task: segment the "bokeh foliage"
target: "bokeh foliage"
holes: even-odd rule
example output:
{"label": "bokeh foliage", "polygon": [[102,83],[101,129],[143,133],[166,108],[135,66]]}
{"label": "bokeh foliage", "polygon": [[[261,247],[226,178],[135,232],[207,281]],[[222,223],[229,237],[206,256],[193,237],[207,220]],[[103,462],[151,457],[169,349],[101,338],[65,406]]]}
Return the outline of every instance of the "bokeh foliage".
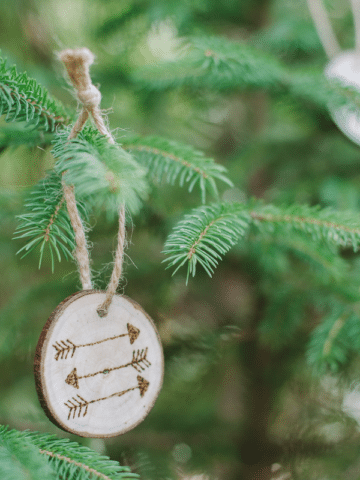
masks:
{"label": "bokeh foliage", "polygon": [[[151,190],[139,213],[132,216],[123,290],[140,303],[156,321],[163,341],[166,360],[165,382],[162,393],[149,417],[131,433],[108,441],[75,439],[128,465],[145,479],[178,478],[198,472],[220,479],[253,478],[256,472],[271,479],[270,466],[277,463],[294,478],[359,478],[357,390],[360,338],[359,287],[360,267],[356,226],[360,207],[360,150],[340,133],[330,118],[327,103],[359,106],[359,93],[328,84],[321,75],[327,61],[304,2],[273,0],[216,1],[120,0],[17,0],[0,3],[0,46],[5,56],[69,108],[47,103],[45,111],[61,108],[64,123],[70,122],[76,105],[53,51],[85,45],[98,57],[92,71],[94,84],[101,84],[102,108],[111,110],[109,121],[118,141],[136,157],[136,145],[152,149],[152,158],[143,158],[143,164],[154,161]],[[38,251],[31,251],[22,261],[16,251],[25,244],[12,238],[30,188],[37,184],[55,164],[51,153],[54,125],[40,107],[30,106],[19,96],[19,109],[5,111],[8,120],[23,118],[23,123],[6,123],[3,116],[0,127],[0,269],[1,312],[0,331],[1,390],[0,405],[1,423],[20,430],[28,429],[68,436],[49,423],[37,401],[32,374],[32,360],[39,332],[57,303],[81,287],[74,263],[62,259],[52,275],[51,255],[46,251],[40,271]],[[200,267],[186,286],[186,267],[173,275],[165,269],[163,248],[175,224],[181,234],[183,214],[194,215],[194,208],[208,216],[220,215],[230,235],[221,245],[212,229],[216,253],[226,254],[210,279]],[[217,181],[221,199],[218,206],[201,207],[200,176],[188,179],[198,183],[191,192],[177,184],[182,170],[172,177],[156,155],[172,148],[188,162],[193,157],[221,179],[223,165],[235,187]],[[89,216],[92,263],[97,286],[103,289],[110,274],[116,231],[115,218],[96,208]],[[341,0],[326,2],[343,48],[353,48],[353,28],[349,5]],[[28,80],[11,71],[9,80],[24,83],[22,92],[27,92]],[[213,184],[205,185],[209,204],[216,200]],[[187,259],[180,236],[178,254]],[[219,169],[205,162],[209,157],[217,160]],[[301,228],[303,218],[316,219]],[[41,127],[32,130],[36,120]],[[340,223],[348,229],[335,229]]]}

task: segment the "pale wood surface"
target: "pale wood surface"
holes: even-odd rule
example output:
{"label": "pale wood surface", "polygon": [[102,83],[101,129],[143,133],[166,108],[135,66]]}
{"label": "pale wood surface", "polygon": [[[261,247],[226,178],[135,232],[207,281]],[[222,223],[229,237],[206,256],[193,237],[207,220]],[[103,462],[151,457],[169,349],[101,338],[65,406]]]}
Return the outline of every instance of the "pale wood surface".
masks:
{"label": "pale wood surface", "polygon": [[96,310],[105,298],[105,292],[90,290],[84,290],[69,297],[60,304],[45,324],[37,346],[34,365],[36,385],[40,401],[48,417],[60,428],[84,437],[109,437],[119,435],[133,428],[144,419],[154,404],[162,385],[164,365],[162,348],[159,336],[152,320],[137,303],[124,296],[115,295],[107,316],[101,319]]}
{"label": "pale wood surface", "polygon": [[[343,52],[334,58],[327,66],[325,70],[325,75],[329,78],[333,78],[339,81],[344,86],[352,87],[359,91],[360,91],[360,53],[354,50],[351,50]],[[360,124],[359,113],[345,105],[341,107],[334,107],[329,105],[331,115],[334,121],[342,132],[356,144],[360,145]]]}

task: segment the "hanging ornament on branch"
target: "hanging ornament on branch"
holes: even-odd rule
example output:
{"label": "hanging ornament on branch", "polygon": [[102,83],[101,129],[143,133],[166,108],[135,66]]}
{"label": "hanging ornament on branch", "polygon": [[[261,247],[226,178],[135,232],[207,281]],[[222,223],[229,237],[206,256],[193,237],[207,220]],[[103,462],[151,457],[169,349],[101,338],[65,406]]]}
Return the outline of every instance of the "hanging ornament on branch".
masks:
{"label": "hanging ornament on branch", "polygon": [[[127,297],[115,294],[121,276],[125,243],[125,206],[119,208],[119,222],[118,241],[111,278],[106,291],[93,290],[91,279],[89,256],[84,228],[77,209],[74,188],[63,181],[64,195],[76,242],[75,254],[83,290],[68,297],[57,307],[45,324],[37,345],[34,363],[35,382],[40,402],[49,419],[62,429],[84,437],[109,437],[119,435],[133,428],[144,419],[154,404],[162,385],[164,362],[160,338],[152,320],[137,303]],[[90,116],[100,133],[106,136],[111,144],[115,144],[115,140],[106,128],[100,109],[101,94],[91,81],[89,69],[94,60],[93,54],[86,48],[62,51],[60,57],[76,90],[82,109],[68,137],[69,141],[77,136]]]}
{"label": "hanging ornament on branch", "polygon": [[[328,14],[322,0],[307,0],[309,9],[323,47],[330,61],[325,69],[326,78],[338,80],[345,87],[353,87],[360,92],[360,4],[359,0],[351,0],[355,29],[355,38],[356,50],[342,51],[334,33]],[[350,139],[355,143],[360,145],[360,113],[353,110],[346,106],[338,107],[334,107],[330,105],[329,108],[332,118],[340,130]]]}

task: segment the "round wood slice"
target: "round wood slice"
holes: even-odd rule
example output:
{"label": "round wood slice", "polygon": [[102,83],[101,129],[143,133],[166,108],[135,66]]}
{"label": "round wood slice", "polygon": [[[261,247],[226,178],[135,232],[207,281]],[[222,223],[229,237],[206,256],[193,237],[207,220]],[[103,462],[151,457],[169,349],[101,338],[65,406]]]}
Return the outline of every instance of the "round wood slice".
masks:
{"label": "round wood slice", "polygon": [[[346,87],[352,87],[359,91],[360,91],[360,58],[358,53],[355,50],[343,52],[330,61],[325,70],[326,77],[337,79],[340,83]],[[335,107],[330,106],[330,111],[334,121],[342,132],[355,143],[360,145],[360,120],[358,112],[353,110],[345,105],[341,107]]]}
{"label": "round wood slice", "polygon": [[136,302],[124,296],[114,295],[107,317],[100,318],[96,310],[105,298],[105,292],[93,290],[86,290],[73,294],[61,303],[46,322],[37,345],[34,364],[35,381],[40,402],[50,420],[62,429],[84,437],[112,437],[126,432],[142,421],[152,408],[162,386],[164,364],[162,346],[157,330],[152,320]]}

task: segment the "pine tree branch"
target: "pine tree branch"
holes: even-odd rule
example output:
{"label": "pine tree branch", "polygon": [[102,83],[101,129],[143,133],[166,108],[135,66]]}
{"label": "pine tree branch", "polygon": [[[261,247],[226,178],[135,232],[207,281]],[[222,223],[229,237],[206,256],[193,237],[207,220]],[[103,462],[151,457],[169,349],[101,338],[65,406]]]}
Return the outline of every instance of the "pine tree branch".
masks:
{"label": "pine tree branch", "polygon": [[298,205],[277,207],[272,205],[264,205],[260,202],[250,201],[249,203],[219,204],[194,210],[181,221],[170,235],[166,243],[164,252],[168,255],[169,267],[173,266],[177,267],[174,273],[188,261],[188,274],[195,274],[197,262],[203,266],[207,273],[211,275],[222,256],[234,245],[245,236],[251,226],[255,235],[280,238],[284,237],[289,242],[298,240],[299,233],[303,234],[309,243],[315,242],[318,246],[325,245],[326,256],[329,252],[329,247],[334,246],[346,247],[351,245],[356,252],[360,243],[360,224],[357,213],[347,212],[337,212],[332,210]]}
{"label": "pine tree branch", "polygon": [[[54,271],[54,257],[56,256],[60,262],[62,253],[66,259],[72,258],[72,252],[75,247],[75,237],[65,205],[62,187],[62,176],[53,171],[36,185],[24,206],[29,212],[18,216],[19,224],[15,232],[14,238],[19,239],[27,239],[27,243],[16,253],[23,253],[22,259],[37,247],[40,247],[39,269],[41,265],[45,249],[48,249],[51,257],[52,269]],[[83,217],[86,217],[86,212],[81,202],[78,206]]]}
{"label": "pine tree branch", "polygon": [[211,159],[205,157],[203,153],[198,151],[187,145],[172,141],[159,137],[152,136],[148,137],[126,137],[122,139],[122,146],[131,152],[139,163],[144,165],[148,170],[149,175],[160,182],[164,178],[172,185],[178,180],[181,187],[188,183],[190,192],[197,183],[200,187],[202,200],[205,203],[206,195],[208,189],[212,195],[217,196],[218,192],[215,180],[221,180],[232,187],[232,183],[225,175],[226,171],[225,167],[217,164]]}
{"label": "pine tree branch", "polygon": [[151,66],[141,68],[133,75],[134,81],[149,89],[161,90],[186,85],[197,87],[204,87],[218,90],[258,88],[278,89],[280,78],[287,78],[285,67],[273,56],[260,52],[248,45],[235,43],[223,38],[211,37],[194,37],[183,43],[178,57],[175,61],[162,63],[156,66]]}
{"label": "pine tree branch", "polygon": [[111,480],[110,477],[99,472],[94,469],[90,468],[86,465],[79,462],[77,462],[65,456],[44,450],[40,449],[39,451],[40,453],[67,463],[72,464],[78,467],[83,469],[93,475],[104,480]]}
{"label": "pine tree branch", "polygon": [[149,90],[164,90],[184,86],[188,86],[196,88],[206,88],[218,91],[260,89],[265,90],[275,95],[287,94],[303,102],[309,102],[326,111],[330,105],[335,108],[345,105],[350,109],[355,111],[360,108],[360,94],[355,88],[344,86],[337,80],[325,78],[322,70],[314,71],[314,68],[297,70],[289,68],[274,56],[256,49],[249,44],[241,43],[236,43],[224,38],[212,37],[198,37],[189,39],[187,44],[184,44],[178,58],[174,61],[141,68],[133,76],[134,81]]}
{"label": "pine tree branch", "polygon": [[[103,480],[113,480],[110,477],[94,469],[87,466],[86,464],[75,461],[68,457],[45,450],[40,449],[39,452],[52,458],[68,464],[73,465],[89,473],[91,478],[94,476]],[[138,475],[127,475],[122,478],[138,478]]]}
{"label": "pine tree branch", "polygon": [[50,217],[49,222],[45,230],[44,234],[44,238],[46,242],[48,242],[50,237],[50,233],[52,226],[58,217],[59,212],[63,205],[65,200],[65,196],[62,196],[59,200],[55,208],[54,212]]}
{"label": "pine tree branch", "polygon": [[345,324],[347,318],[343,317],[343,316],[338,318],[332,326],[327,336],[323,346],[322,353],[324,357],[326,357],[330,355],[334,342],[336,338]]}
{"label": "pine tree branch", "polygon": [[266,231],[270,232],[274,232],[274,228],[282,233],[291,232],[292,229],[309,233],[315,242],[321,240],[328,242],[344,247],[351,245],[356,252],[360,243],[360,223],[355,212],[337,212],[329,208],[321,209],[320,206],[311,207],[304,205],[298,205],[278,207],[271,205],[263,205],[259,204],[249,212],[254,221],[255,226],[262,232]]}
{"label": "pine tree branch", "polygon": [[132,157],[119,146],[110,144],[105,136],[101,135],[96,128],[86,127],[75,138],[69,141],[67,140],[70,129],[66,128],[57,133],[52,153],[57,160],[55,168],[59,174],[64,174],[64,179],[67,184],[75,186],[76,196],[90,205],[105,209],[108,214],[118,215],[119,205],[126,204],[130,211],[137,212],[142,200],[147,195],[148,185],[145,178],[145,171]]}
{"label": "pine tree branch", "polygon": [[5,115],[5,122],[23,122],[43,130],[53,132],[58,125],[64,125],[70,122],[71,116],[60,103],[60,102],[51,98],[46,89],[41,86],[34,80],[29,78],[26,73],[18,74],[15,67],[8,67],[6,60],[0,58],[0,115]]}
{"label": "pine tree branch", "polygon": [[[120,466],[119,463],[97,453],[88,448],[66,439],[58,439],[55,435],[41,434],[35,432],[10,430],[6,427],[0,427],[0,444],[5,445],[12,456],[12,466],[14,470],[14,457],[21,460],[24,475],[30,476],[32,480],[40,478],[44,480],[58,480],[68,478],[75,478],[79,480],[90,480],[96,477],[102,480],[124,480],[132,478],[138,478],[137,474],[131,473],[129,468]],[[3,472],[3,461],[0,448],[0,471]]]}
{"label": "pine tree branch", "polygon": [[82,480],[93,478],[94,475],[101,479],[124,480],[131,478],[138,478],[138,475],[131,472],[129,467],[119,465],[117,461],[110,460],[108,457],[101,455],[86,447],[80,445],[75,442],[70,442],[69,439],[58,439],[55,435],[43,434],[39,434],[35,432],[23,432],[31,442],[38,447],[40,452],[52,458],[51,462],[56,471],[61,470],[63,475],[66,471],[68,475],[77,472],[77,479]]}
{"label": "pine tree branch", "polygon": [[188,261],[188,275],[195,275],[197,262],[204,267],[207,273],[211,276],[221,257],[247,233],[249,226],[251,222],[251,218],[244,208],[239,204],[216,204],[212,206],[201,207],[194,210],[181,221],[175,228],[172,234],[169,236],[165,245],[164,253],[170,256],[165,260],[169,263],[168,268],[172,266],[177,267],[174,273],[183,265]]}
{"label": "pine tree branch", "polygon": [[351,353],[360,346],[356,340],[360,334],[360,320],[358,315],[353,312],[351,308],[334,303],[331,307],[332,311],[323,317],[320,324],[316,327],[312,334],[307,350],[307,355],[308,361],[317,373],[324,373],[328,370],[333,373],[337,372],[340,366],[343,366],[348,360]]}

